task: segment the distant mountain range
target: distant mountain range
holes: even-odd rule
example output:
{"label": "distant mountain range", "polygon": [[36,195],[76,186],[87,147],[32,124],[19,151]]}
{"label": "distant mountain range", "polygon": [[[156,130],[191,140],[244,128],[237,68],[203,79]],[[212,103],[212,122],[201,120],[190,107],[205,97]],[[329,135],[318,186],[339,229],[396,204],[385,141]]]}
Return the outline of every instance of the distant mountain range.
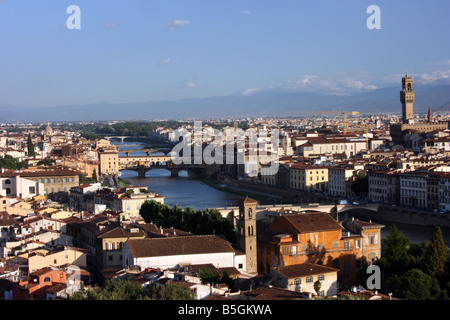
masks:
{"label": "distant mountain range", "polygon": [[[0,121],[5,122],[87,121],[114,120],[141,120],[164,119],[221,118],[254,117],[284,117],[290,115],[289,112],[337,110],[342,111],[358,111],[362,113],[401,113],[401,105],[399,97],[399,86],[379,89],[364,93],[349,95],[331,95],[307,92],[300,92],[273,90],[263,90],[246,95],[240,93],[224,96],[193,99],[185,99],[173,101],[134,102],[128,103],[112,103],[102,102],[83,105],[78,105],[55,107],[0,107]],[[414,113],[425,113],[430,106],[433,111],[450,111],[450,85],[443,86],[416,86],[416,100],[414,106]]]}

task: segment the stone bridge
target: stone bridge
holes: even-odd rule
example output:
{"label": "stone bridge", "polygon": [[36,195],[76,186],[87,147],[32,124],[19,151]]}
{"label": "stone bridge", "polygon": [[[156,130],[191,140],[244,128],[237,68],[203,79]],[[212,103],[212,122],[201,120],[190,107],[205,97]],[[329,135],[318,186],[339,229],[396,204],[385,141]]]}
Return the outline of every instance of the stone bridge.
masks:
{"label": "stone bridge", "polygon": [[[259,204],[256,209],[257,219],[265,219],[272,221],[277,217],[280,212],[288,213],[299,212],[306,212],[310,211],[325,212],[329,213],[332,217],[338,220],[341,213],[345,215],[346,212],[350,210],[359,210],[363,209],[367,210],[371,213],[369,218],[376,219],[380,214],[380,204],[371,203],[369,204],[360,204],[356,205],[348,204],[347,205],[341,204],[336,205],[332,204],[310,204],[302,205],[290,204],[268,205]],[[221,216],[230,218],[230,212],[233,212],[234,217],[237,219],[239,209],[236,205],[223,208],[215,208],[223,215]]]}
{"label": "stone bridge", "polygon": [[[193,164],[175,164],[172,160],[172,156],[168,155],[150,155],[146,156],[119,156],[119,170],[129,170],[138,171],[138,178],[144,178],[146,173],[147,172],[154,169],[165,169],[170,171],[172,176],[178,176],[179,171],[188,170],[200,173],[205,167],[205,165]],[[138,150],[142,152],[142,149]]]}
{"label": "stone bridge", "polygon": [[153,153],[159,153],[163,152],[161,150],[151,149],[144,148],[142,149],[135,149],[123,150],[119,150],[120,153],[124,153],[128,158],[132,153],[137,152],[141,152],[146,153],[147,156],[149,156]]}
{"label": "stone bridge", "polygon": [[132,137],[130,136],[108,136],[102,135],[105,137],[103,138],[109,141],[112,139],[117,139],[121,141],[122,142],[124,142],[124,139]]}

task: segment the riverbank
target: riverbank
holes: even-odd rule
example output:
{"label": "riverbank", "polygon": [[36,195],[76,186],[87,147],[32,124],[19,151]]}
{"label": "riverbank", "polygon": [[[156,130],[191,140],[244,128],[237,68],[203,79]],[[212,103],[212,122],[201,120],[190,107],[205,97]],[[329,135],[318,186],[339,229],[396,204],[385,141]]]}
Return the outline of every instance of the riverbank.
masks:
{"label": "riverbank", "polygon": [[201,181],[213,188],[220,191],[242,195],[243,197],[247,196],[255,200],[256,200],[262,204],[286,204],[291,203],[283,199],[279,196],[274,196],[273,194],[269,194],[260,192],[251,191],[244,189],[238,188],[227,185],[213,177],[201,177]]}
{"label": "riverbank", "polygon": [[155,148],[174,148],[172,147],[174,146],[167,142],[159,140],[150,139],[150,138],[141,137],[135,138],[137,137],[132,137],[128,138],[125,138],[123,143],[128,142],[137,142],[145,144],[144,148],[150,148],[148,147]]}

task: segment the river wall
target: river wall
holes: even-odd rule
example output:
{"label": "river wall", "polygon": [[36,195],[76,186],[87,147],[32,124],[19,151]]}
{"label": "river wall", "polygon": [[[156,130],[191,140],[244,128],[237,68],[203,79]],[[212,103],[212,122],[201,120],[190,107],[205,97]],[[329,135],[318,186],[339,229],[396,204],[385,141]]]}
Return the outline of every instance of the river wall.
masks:
{"label": "river wall", "polygon": [[[380,222],[384,221],[394,223],[398,223],[409,224],[419,226],[437,226],[450,228],[450,214],[434,213],[430,211],[424,211],[386,205],[380,205],[378,212],[361,209],[354,209],[339,213],[340,219],[349,215],[363,218],[366,220],[374,220]],[[232,187],[260,193],[270,194],[279,196],[285,200],[297,203],[305,203],[310,202],[331,204],[329,203],[334,203],[335,199],[325,195],[311,192],[279,188],[271,186],[233,179],[227,176],[219,175],[218,180]]]}

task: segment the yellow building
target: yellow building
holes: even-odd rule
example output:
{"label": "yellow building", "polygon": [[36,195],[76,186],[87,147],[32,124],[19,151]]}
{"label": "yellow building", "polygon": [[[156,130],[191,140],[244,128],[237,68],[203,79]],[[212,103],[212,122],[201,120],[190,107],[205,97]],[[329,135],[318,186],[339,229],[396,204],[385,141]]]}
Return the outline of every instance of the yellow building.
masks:
{"label": "yellow building", "polygon": [[53,251],[44,250],[40,249],[29,254],[28,257],[28,266],[30,273],[43,268],[48,267],[58,267],[66,265],[75,265],[83,268],[87,268],[87,255],[86,251],[79,248],[65,246]]}
{"label": "yellow building", "polygon": [[22,171],[23,172],[15,171],[10,171],[2,173],[1,177],[13,177],[18,176],[44,184],[45,195],[52,200],[61,201],[68,199],[68,193],[71,187],[79,185],[79,176],[81,172],[60,167],[49,167],[44,170]]}
{"label": "yellow building", "polygon": [[154,192],[150,192],[146,186],[141,187],[129,187],[125,188],[125,192],[121,194],[115,196],[114,201],[114,205],[112,208],[113,210],[120,211],[127,213],[128,218],[135,218],[139,217],[140,209],[143,203],[148,200],[156,201],[164,204],[165,197],[158,194]]}
{"label": "yellow building", "polygon": [[[299,264],[274,268],[271,275],[275,286],[294,291],[315,294],[326,297],[335,296],[338,294],[338,288],[337,275],[338,269],[333,268],[321,265],[306,263]],[[320,286],[317,293],[315,289],[314,285],[316,281],[320,281]]]}
{"label": "yellow building", "polygon": [[302,164],[294,164],[289,167],[290,182],[290,186],[292,189],[309,190],[315,190],[326,191],[328,186],[328,167]]}
{"label": "yellow building", "polygon": [[118,151],[109,150],[107,151],[99,151],[99,174],[102,175],[117,175],[119,171],[119,155]]}

